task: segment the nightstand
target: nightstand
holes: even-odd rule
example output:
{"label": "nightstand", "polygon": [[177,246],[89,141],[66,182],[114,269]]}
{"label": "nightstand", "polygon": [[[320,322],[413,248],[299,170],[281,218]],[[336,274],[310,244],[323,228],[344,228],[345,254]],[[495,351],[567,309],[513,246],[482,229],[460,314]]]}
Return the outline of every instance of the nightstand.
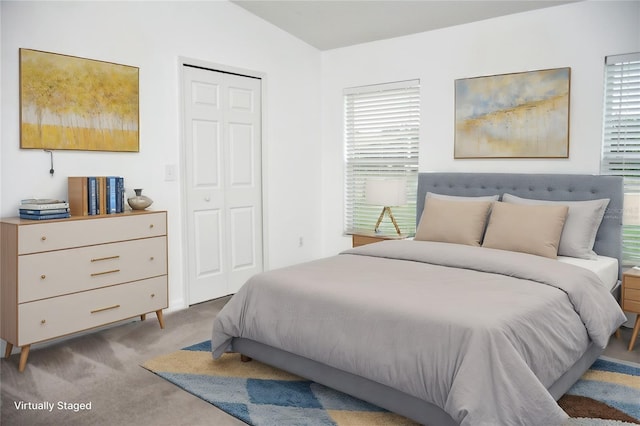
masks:
{"label": "nightstand", "polygon": [[352,247],[356,247],[364,245],[378,242],[386,240],[398,240],[407,238],[407,235],[402,235],[392,234],[388,235],[382,234],[378,234],[374,232],[364,231],[357,231],[352,234]]}
{"label": "nightstand", "polygon": [[637,315],[628,350],[632,350],[640,330],[640,270],[631,268],[627,270],[623,273],[622,286],[622,292],[621,296],[622,300],[622,310],[629,312],[636,313]]}

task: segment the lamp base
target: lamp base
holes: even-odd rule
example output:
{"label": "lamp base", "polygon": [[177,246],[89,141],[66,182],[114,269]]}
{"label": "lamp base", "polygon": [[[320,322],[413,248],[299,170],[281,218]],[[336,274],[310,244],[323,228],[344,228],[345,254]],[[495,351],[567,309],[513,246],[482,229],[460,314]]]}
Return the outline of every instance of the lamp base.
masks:
{"label": "lamp base", "polygon": [[388,213],[389,216],[399,236],[401,233],[398,225],[393,215],[389,206],[385,206],[382,211],[377,221],[376,225],[374,229],[374,232],[378,233],[378,228],[384,217],[385,213]]}

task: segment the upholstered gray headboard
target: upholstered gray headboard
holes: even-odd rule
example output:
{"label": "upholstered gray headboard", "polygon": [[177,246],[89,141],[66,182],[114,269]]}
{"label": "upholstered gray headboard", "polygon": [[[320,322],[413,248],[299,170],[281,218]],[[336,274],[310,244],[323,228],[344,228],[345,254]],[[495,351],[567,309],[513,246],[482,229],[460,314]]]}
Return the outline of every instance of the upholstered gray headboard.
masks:
{"label": "upholstered gray headboard", "polygon": [[577,201],[594,199],[609,198],[610,202],[596,237],[594,251],[599,255],[617,258],[622,266],[622,232],[623,186],[622,177],[578,174],[523,174],[501,173],[452,173],[435,172],[431,173],[420,173],[418,185],[417,212],[418,222],[424,207],[425,194],[429,192],[459,196],[501,195],[507,193],[526,198],[560,201]]}

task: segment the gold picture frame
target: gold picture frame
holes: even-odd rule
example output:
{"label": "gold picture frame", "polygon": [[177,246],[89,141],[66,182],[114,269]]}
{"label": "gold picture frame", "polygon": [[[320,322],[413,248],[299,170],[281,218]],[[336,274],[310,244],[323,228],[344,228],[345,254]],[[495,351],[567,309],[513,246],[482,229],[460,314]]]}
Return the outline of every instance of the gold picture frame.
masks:
{"label": "gold picture frame", "polygon": [[20,148],[29,149],[72,150],[139,152],[139,68],[130,66],[54,53],[22,48],[19,50],[20,60]]}
{"label": "gold picture frame", "polygon": [[569,158],[569,125],[570,79],[571,71],[569,67],[455,80],[455,125],[454,158],[458,159],[473,158]]}

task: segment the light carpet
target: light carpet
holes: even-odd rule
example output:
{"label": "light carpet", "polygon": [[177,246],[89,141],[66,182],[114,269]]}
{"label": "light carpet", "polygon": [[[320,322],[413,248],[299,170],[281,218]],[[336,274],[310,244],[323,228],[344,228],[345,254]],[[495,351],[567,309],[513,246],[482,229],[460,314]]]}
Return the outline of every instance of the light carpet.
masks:
{"label": "light carpet", "polygon": [[[416,425],[413,421],[337,391],[261,363],[255,360],[247,363],[241,362],[239,354],[226,354],[219,360],[212,360],[210,340],[147,361],[143,367],[248,424],[256,426],[276,426],[295,425],[316,426],[335,425],[339,426]],[[616,426],[640,424],[640,365],[621,362],[601,357],[559,401],[560,406],[571,416],[569,426]]]}

